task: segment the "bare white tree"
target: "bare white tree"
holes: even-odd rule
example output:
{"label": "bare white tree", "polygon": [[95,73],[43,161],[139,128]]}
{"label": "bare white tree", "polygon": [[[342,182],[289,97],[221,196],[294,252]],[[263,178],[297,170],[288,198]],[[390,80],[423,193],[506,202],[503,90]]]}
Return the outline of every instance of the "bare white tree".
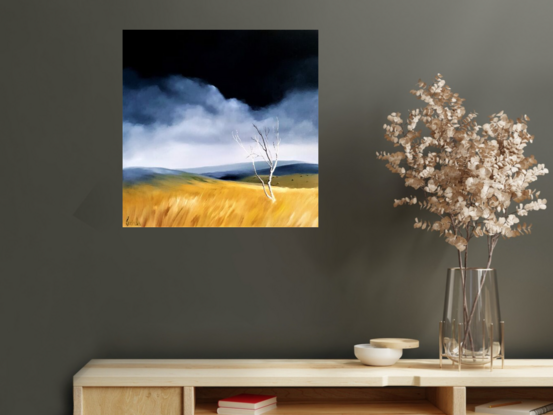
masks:
{"label": "bare white tree", "polygon": [[[263,132],[253,123],[253,126],[258,134],[251,137],[252,141],[256,143],[247,150],[237,132],[232,133],[234,140],[243,148],[247,155],[247,158],[251,159],[255,175],[261,183],[265,194],[273,203],[276,201],[271,184],[274,172],[277,166],[280,142],[279,129],[279,121],[277,117],[273,131],[273,141],[270,140],[270,128],[265,128]],[[269,168],[269,174],[266,181],[258,174],[255,163],[255,158],[261,158],[266,162]]]}

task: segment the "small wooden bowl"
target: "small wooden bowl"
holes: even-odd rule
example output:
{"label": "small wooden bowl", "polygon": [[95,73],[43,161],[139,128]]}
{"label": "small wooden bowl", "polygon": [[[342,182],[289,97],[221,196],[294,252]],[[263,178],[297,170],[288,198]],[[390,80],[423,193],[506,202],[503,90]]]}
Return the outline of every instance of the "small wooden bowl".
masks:
{"label": "small wooden bowl", "polygon": [[371,339],[370,344],[374,347],[380,348],[401,349],[411,349],[419,347],[419,341],[414,339],[387,338],[381,338],[379,339]]}

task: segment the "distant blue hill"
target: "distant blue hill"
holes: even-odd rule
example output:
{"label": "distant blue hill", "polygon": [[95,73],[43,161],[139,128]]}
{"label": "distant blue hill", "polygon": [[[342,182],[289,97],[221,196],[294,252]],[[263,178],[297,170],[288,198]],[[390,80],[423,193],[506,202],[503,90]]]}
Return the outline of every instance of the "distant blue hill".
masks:
{"label": "distant blue hill", "polygon": [[[133,184],[171,176],[180,176],[186,179],[191,179],[202,176],[222,180],[237,181],[255,175],[252,163],[239,163],[227,165],[196,168],[179,170],[175,169],[137,167],[123,168],[123,183],[128,184]],[[318,174],[318,164],[305,163],[294,161],[279,161],[274,174],[277,176],[281,176],[293,174]],[[265,162],[256,162],[256,168],[259,175],[269,175],[269,169]]]}
{"label": "distant blue hill", "polygon": [[[181,170],[191,173],[204,175],[205,174],[214,175],[219,174],[223,174],[231,172],[253,172],[252,162],[248,161],[249,162],[213,166],[209,166],[197,168],[186,168]],[[261,169],[267,168],[267,163],[263,161],[256,161],[255,163],[256,169],[260,170]],[[302,163],[299,161],[279,161],[278,164],[283,166],[293,164]]]}
{"label": "distant blue hill", "polygon": [[146,181],[151,180],[159,176],[170,175],[179,175],[184,173],[182,171],[162,168],[151,168],[134,167],[130,168],[123,168],[123,182],[130,183],[134,183]]}
{"label": "distant blue hill", "polygon": [[[231,165],[229,169],[217,171],[201,173],[202,175],[213,178],[224,180],[237,181],[254,175],[255,173],[251,163],[240,165],[240,168],[231,168],[236,165]],[[318,174],[318,164],[314,164],[297,162],[284,161],[278,163],[274,173],[275,175],[304,174]],[[259,175],[268,175],[270,170],[265,162],[256,162],[256,168]]]}
{"label": "distant blue hill", "polygon": [[[318,174],[318,164],[304,163],[296,163],[298,164],[283,165],[277,164],[277,168],[275,170],[274,175],[278,176],[282,176],[294,174]],[[268,175],[270,171],[268,167],[267,169],[258,170],[258,174],[263,175]]]}

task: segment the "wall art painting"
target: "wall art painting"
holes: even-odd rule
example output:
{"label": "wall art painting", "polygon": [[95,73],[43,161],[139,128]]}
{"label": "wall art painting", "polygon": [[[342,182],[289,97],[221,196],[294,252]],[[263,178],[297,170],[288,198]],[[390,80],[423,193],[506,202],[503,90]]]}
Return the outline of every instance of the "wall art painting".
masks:
{"label": "wall art painting", "polygon": [[124,30],[123,35],[123,124],[122,191],[123,227],[318,227],[318,32],[310,30],[276,31],[176,31]]}

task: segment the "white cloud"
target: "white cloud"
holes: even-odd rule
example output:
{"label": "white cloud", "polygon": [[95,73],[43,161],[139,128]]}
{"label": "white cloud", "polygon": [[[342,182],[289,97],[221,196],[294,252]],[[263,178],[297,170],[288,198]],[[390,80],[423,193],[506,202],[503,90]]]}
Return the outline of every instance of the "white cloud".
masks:
{"label": "white cloud", "polygon": [[295,160],[318,163],[318,94],[316,90],[291,92],[279,103],[256,111],[236,99],[225,99],[215,86],[203,84],[199,81],[180,77],[171,77],[159,86],[152,85],[138,89],[124,89],[123,152],[123,167],[146,167],[189,168],[234,163],[246,161],[244,151],[232,140],[232,131],[237,131],[246,143],[254,132],[253,123],[261,128],[273,126],[275,117],[279,117],[281,141],[281,160]]}

